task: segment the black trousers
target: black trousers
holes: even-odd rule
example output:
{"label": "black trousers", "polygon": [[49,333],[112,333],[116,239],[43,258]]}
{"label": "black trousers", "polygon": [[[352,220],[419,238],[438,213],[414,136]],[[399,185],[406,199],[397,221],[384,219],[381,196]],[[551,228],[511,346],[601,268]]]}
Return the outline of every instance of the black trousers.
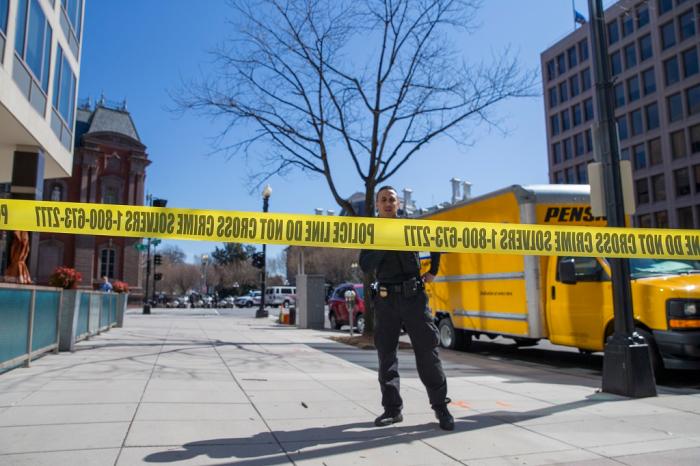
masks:
{"label": "black trousers", "polygon": [[374,298],[375,308],[375,330],[374,341],[378,352],[379,364],[379,380],[382,396],[382,406],[388,410],[401,410],[403,405],[400,393],[400,380],[397,353],[400,332],[403,323],[410,337],[416,360],[418,374],[427,391],[430,402],[433,407],[445,403],[447,392],[447,384],[438,353],[439,335],[431,314],[427,308],[427,298],[425,292],[420,290],[415,297],[406,298],[399,293],[394,293],[384,298],[378,296]]}

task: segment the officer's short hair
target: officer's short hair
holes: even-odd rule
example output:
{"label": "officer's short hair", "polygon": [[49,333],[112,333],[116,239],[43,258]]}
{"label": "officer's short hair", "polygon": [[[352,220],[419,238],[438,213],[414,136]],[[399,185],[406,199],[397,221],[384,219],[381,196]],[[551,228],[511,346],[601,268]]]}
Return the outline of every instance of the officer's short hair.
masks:
{"label": "officer's short hair", "polygon": [[384,185],[378,189],[375,198],[375,200],[378,199],[378,196],[381,191],[390,189],[394,191],[398,194],[398,191],[393,186],[389,185]]}

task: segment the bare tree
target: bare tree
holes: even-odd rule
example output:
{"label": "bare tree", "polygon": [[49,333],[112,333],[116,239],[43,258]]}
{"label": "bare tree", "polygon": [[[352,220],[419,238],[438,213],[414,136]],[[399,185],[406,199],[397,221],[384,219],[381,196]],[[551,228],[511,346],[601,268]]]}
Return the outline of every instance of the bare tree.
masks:
{"label": "bare tree", "polygon": [[[337,183],[353,175],[364,187],[364,214],[373,216],[375,189],[396,174],[407,161],[435,140],[445,136],[463,144],[469,143],[468,130],[481,123],[495,124],[491,113],[495,105],[508,98],[534,95],[535,73],[522,71],[516,59],[507,51],[487,63],[468,65],[454,41],[474,27],[481,0],[232,0],[238,23],[232,24],[235,34],[214,53],[218,70],[210,76],[189,83],[174,97],[179,109],[221,119],[226,124],[216,141],[216,150],[232,155],[257,156],[256,149],[262,149],[255,179],[260,184],[271,176],[296,169],[323,175],[337,204],[350,215],[358,215]],[[368,309],[366,330],[372,332],[372,310]]]}
{"label": "bare tree", "polygon": [[[352,216],[357,213],[338,187],[338,179],[347,179],[349,171],[335,168],[341,159],[349,159],[365,189],[365,212],[372,215],[375,188],[395,174],[412,156],[442,135],[466,144],[465,132],[475,124],[492,121],[489,113],[494,105],[510,97],[533,95],[535,73],[523,73],[515,60],[507,51],[488,64],[467,65],[453,43],[454,34],[472,29],[481,0],[235,0],[231,2],[239,19],[235,35],[215,52],[218,70],[214,75],[188,84],[175,98],[179,108],[222,118],[226,124],[216,148],[230,155],[264,145],[266,154],[256,179],[261,183],[269,176],[296,168],[324,175],[336,203]],[[231,130],[241,130],[229,139]]]}

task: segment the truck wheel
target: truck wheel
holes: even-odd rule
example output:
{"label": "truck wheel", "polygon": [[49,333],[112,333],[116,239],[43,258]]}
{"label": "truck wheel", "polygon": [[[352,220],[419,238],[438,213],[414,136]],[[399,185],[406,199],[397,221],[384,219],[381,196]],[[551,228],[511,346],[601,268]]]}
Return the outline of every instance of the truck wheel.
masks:
{"label": "truck wheel", "polygon": [[471,342],[471,335],[466,335],[463,331],[455,329],[450,319],[449,318],[445,318],[440,321],[438,327],[441,346],[448,349],[453,349],[462,350],[467,348]]}
{"label": "truck wheel", "polygon": [[654,339],[650,332],[640,328],[636,328],[635,330],[646,342],[649,348],[651,362],[655,377],[657,381],[662,381],[666,375],[662,360]]}

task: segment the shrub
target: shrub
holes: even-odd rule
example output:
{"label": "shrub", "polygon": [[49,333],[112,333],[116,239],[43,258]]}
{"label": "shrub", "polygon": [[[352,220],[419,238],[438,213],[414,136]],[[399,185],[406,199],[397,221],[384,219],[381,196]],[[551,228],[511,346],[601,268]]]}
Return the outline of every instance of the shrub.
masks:
{"label": "shrub", "polygon": [[49,284],[52,286],[59,287],[65,289],[75,289],[77,285],[82,279],[81,273],[76,271],[75,269],[63,266],[57,267],[49,278]]}
{"label": "shrub", "polygon": [[128,283],[121,281],[115,280],[112,284],[113,290],[114,292],[119,293],[127,293],[129,292],[129,288]]}

